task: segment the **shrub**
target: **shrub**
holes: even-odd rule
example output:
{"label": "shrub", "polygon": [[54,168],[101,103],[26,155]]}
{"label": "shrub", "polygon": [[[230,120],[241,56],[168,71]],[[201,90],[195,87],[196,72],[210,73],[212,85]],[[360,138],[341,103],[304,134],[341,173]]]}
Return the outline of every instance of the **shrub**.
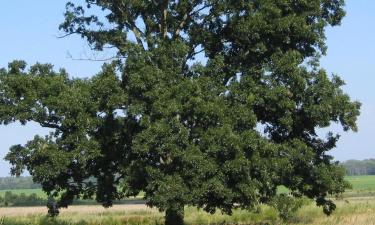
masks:
{"label": "shrub", "polygon": [[279,216],[282,220],[286,221],[290,220],[301,207],[307,204],[307,203],[306,199],[293,197],[289,195],[285,194],[280,194],[275,197],[272,201],[271,205],[277,210]]}

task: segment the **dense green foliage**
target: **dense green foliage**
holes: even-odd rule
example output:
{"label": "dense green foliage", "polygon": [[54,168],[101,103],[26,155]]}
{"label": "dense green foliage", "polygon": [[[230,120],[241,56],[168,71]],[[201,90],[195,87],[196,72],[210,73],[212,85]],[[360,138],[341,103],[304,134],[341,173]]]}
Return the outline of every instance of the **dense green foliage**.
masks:
{"label": "dense green foliage", "polygon": [[41,185],[37,184],[33,182],[32,177],[0,177],[0,190],[4,190],[23,189],[36,189],[41,188]]}
{"label": "dense green foliage", "polygon": [[116,60],[104,66],[101,72],[89,79],[70,79],[65,71],[54,72],[51,65],[36,64],[28,69],[23,61],[10,62],[8,69],[0,70],[0,120],[4,125],[18,120],[24,124],[31,120],[54,130],[48,137],[36,137],[24,146],[13,146],[6,158],[13,165],[12,173],[18,175],[26,168],[49,195],[59,198],[59,208],[71,204],[74,198],[94,198],[105,206],[110,206],[114,199],[135,195],[143,190],[148,204],[166,212],[166,224],[181,224],[185,205],[197,206],[213,214],[217,208],[230,215],[233,208],[254,209],[260,203],[271,204],[277,195],[277,187],[284,184],[295,197],[304,196],[314,199],[327,215],[335,209],[335,204],[326,197],[344,192],[348,184],[344,179],[344,172],[328,153],[335,145],[339,137],[330,132],[325,139],[316,134],[317,129],[330,126],[332,122],[340,123],[344,130],[355,130],[360,104],[352,101],[340,88],[345,83],[337,76],[330,77],[319,65],[319,55],[325,53],[325,27],[338,25],[344,15],[343,0],[315,0],[311,1],[265,0],[240,1],[224,0],[162,0],[154,1],[132,0],[86,0],[83,6],[68,3],[64,21],[60,27],[67,35],[78,34],[87,40],[93,49],[100,51],[110,48],[116,52]]}
{"label": "dense green foliage", "polygon": [[341,164],[345,169],[348,176],[368,175],[375,175],[375,159],[367,159],[365,160],[349,160],[342,163]]}

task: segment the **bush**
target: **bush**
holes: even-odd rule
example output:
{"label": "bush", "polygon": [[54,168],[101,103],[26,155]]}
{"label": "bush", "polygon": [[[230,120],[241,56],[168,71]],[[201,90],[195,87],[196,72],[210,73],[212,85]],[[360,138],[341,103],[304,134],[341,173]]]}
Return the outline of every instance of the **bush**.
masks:
{"label": "bush", "polygon": [[280,194],[275,197],[272,201],[271,205],[277,210],[280,218],[285,221],[292,219],[296,212],[302,207],[307,204],[307,200],[303,198],[298,198],[290,196],[286,194]]}

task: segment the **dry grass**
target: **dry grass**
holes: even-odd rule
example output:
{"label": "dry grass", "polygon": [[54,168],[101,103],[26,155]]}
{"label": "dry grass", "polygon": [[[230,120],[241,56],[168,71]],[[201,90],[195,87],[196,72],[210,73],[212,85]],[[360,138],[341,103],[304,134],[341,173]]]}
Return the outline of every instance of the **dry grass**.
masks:
{"label": "dry grass", "polygon": [[[137,212],[141,211],[148,212],[155,212],[156,210],[148,208],[146,205],[140,204],[133,204],[131,205],[116,205],[112,207],[107,209],[102,207],[98,205],[90,206],[71,206],[68,208],[64,208],[60,210],[62,216],[70,216],[78,214],[81,215],[105,214],[112,213],[118,214],[129,212]],[[0,209],[0,217],[14,217],[46,215],[47,211],[48,211],[46,207],[6,207]]]}
{"label": "dry grass", "polygon": [[337,201],[337,208],[333,215],[327,217],[322,213],[321,209],[313,205],[306,206],[300,210],[292,221],[292,224],[301,225],[303,224],[320,225],[375,225],[375,198],[352,198],[347,200]]}
{"label": "dry grass", "polygon": [[[312,204],[306,206],[301,209],[289,223],[282,222],[278,217],[274,209],[267,207],[262,207],[260,213],[253,213],[245,211],[236,210],[232,216],[222,215],[220,212],[213,215],[208,214],[203,211],[192,208],[187,208],[185,220],[187,225],[205,225],[203,224],[228,225],[240,224],[247,225],[268,225],[275,224],[280,225],[284,224],[307,225],[375,225],[375,198],[354,198],[344,201],[337,201],[337,209],[332,216],[327,217],[323,214],[321,209]],[[73,206],[68,209],[64,209],[58,219],[52,221],[45,218],[46,208],[42,207],[30,208],[0,208],[0,218],[3,217],[3,224],[0,220],[0,225],[120,225],[127,224],[150,225],[158,225],[162,224],[163,214],[153,209],[148,208],[143,205],[119,205],[109,209],[104,209],[99,206]]]}

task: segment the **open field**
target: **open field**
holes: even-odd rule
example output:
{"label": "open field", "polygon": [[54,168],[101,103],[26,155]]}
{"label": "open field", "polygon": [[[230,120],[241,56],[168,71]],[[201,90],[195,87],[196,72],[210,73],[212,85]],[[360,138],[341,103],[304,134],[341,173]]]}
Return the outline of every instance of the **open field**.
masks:
{"label": "open field", "polygon": [[[347,191],[345,195],[345,196],[350,197],[359,197],[364,196],[362,197],[371,196],[375,196],[375,175],[373,176],[347,176],[346,178],[352,185],[353,189]],[[46,194],[40,189],[17,189],[13,190],[0,190],[0,196],[3,196],[6,191],[10,191],[14,194],[19,194],[24,193],[27,195],[29,195],[33,193],[37,194],[37,196],[43,198],[47,198]],[[288,191],[285,187],[280,187],[278,191],[284,193]],[[143,197],[143,193],[136,197],[139,198]]]}
{"label": "open field", "polygon": [[371,197],[375,196],[375,176],[349,176],[345,178],[351,183],[352,187],[352,189],[347,190],[344,195],[346,197]]}
{"label": "open field", "polygon": [[[126,205],[117,205],[109,209],[105,209],[100,206],[72,206],[67,209],[62,209],[59,218],[54,220],[45,216],[47,212],[46,207],[18,207],[0,208],[0,225],[121,225],[126,224],[149,225],[154,225],[163,224],[163,214],[154,209],[151,209],[142,204],[128,204]],[[360,225],[375,224],[375,176],[355,176],[347,178],[354,188],[345,192],[343,200],[337,200],[337,209],[332,216],[328,217],[323,214],[322,209],[315,206],[313,202],[301,208],[288,224],[300,225],[305,224],[318,225],[322,224],[329,225]],[[236,224],[251,225],[256,225],[287,224],[278,217],[277,213],[273,208],[267,207],[262,207],[258,213],[238,210],[234,212],[233,216],[228,216],[217,213],[213,215],[208,214],[203,211],[192,208],[187,208],[185,219],[187,225],[196,225],[201,224],[232,225]],[[35,193],[39,196],[45,196],[41,190],[12,190],[13,193],[23,193],[28,194]],[[280,188],[281,193],[288,190]],[[5,191],[0,191],[1,196]]]}
{"label": "open field", "polygon": [[47,199],[47,195],[40,189],[16,189],[12,190],[0,190],[0,196],[4,196],[5,192],[9,191],[13,193],[13,194],[17,194],[18,195],[22,193],[26,194],[27,195],[33,194],[34,193],[39,197],[45,199]]}
{"label": "open field", "polygon": [[[152,225],[158,225],[163,223],[163,214],[153,209],[148,208],[143,205],[121,205],[108,209],[104,209],[98,206],[73,206],[68,209],[63,210],[58,219],[51,219],[44,216],[46,212],[46,208],[42,207],[32,208],[4,208],[0,210],[0,224],[5,225],[121,225],[125,224]],[[312,203],[299,210],[295,216],[287,224],[304,225],[368,225],[375,224],[375,199],[352,199],[348,201],[337,201],[338,208],[332,216],[328,217],[323,214],[321,209],[317,207]],[[185,220],[187,225],[205,225],[203,224],[230,225],[238,224],[249,225],[286,224],[279,219],[275,210],[268,207],[262,207],[259,213],[237,210],[232,216],[228,216],[218,213],[211,215],[199,210],[187,207]]]}
{"label": "open field", "polygon": [[352,184],[353,188],[353,190],[360,190],[375,191],[375,176],[347,176],[346,179]]}

